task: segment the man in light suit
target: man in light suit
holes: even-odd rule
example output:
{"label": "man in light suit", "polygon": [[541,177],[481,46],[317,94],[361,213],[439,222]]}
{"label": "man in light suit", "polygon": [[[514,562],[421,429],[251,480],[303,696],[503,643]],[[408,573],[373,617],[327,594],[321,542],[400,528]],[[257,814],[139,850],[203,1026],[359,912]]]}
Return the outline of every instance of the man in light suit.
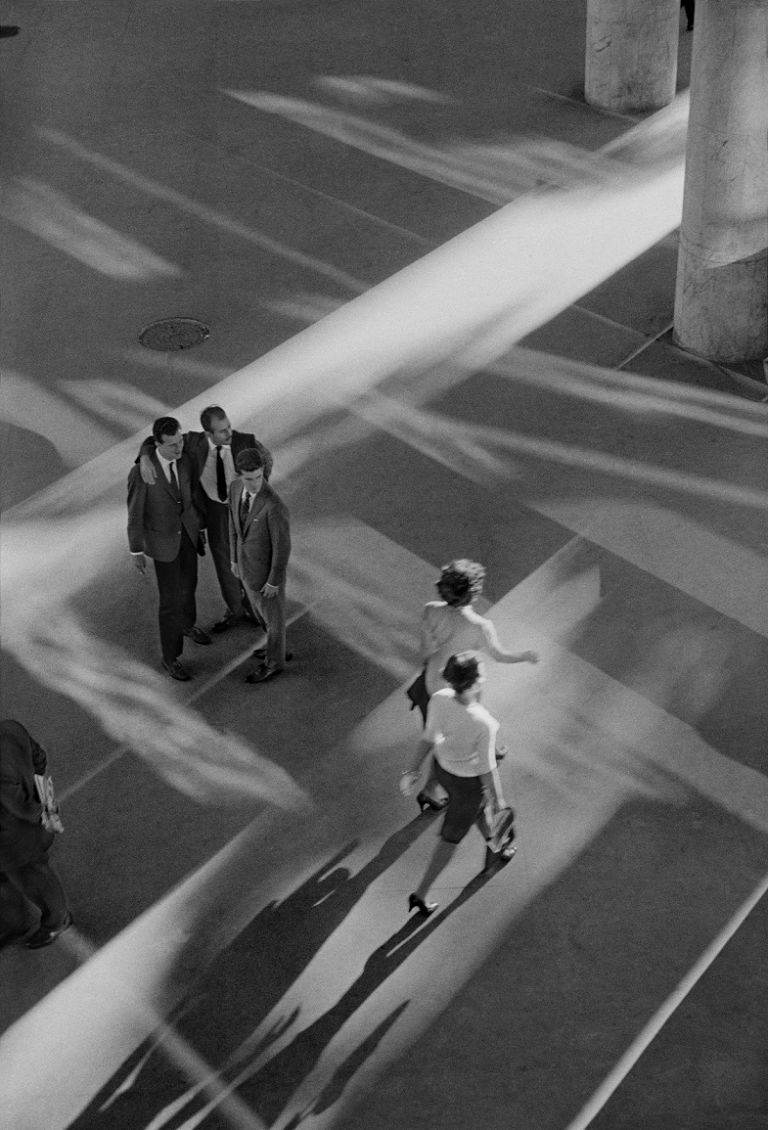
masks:
{"label": "man in light suit", "polygon": [[[199,416],[203,432],[189,431],[185,436],[185,448],[195,467],[202,488],[201,497],[205,510],[207,539],[226,609],[223,615],[210,629],[215,633],[225,632],[243,617],[243,603],[240,585],[230,568],[228,521],[228,494],[230,485],[237,477],[234,462],[240,452],[247,449],[258,449],[264,457],[264,478],[268,481],[272,466],[272,456],[256,439],[252,433],[243,433],[233,429],[224,410],[217,406],[208,406]],[[144,441],[140,450],[139,464],[143,481],[149,485],[155,482],[155,473],[151,458],[155,446],[153,438]]]}
{"label": "man in light suit", "polygon": [[266,480],[264,454],[256,448],[239,452],[235,462],[238,478],[230,485],[229,502],[229,536],[232,573],[241,583],[253,610],[264,624],[267,635],[264,661],[245,678],[248,683],[259,683],[273,677],[284,669],[286,658],[285,586],[287,565],[291,547],[288,509]]}
{"label": "man in light suit", "polygon": [[211,638],[196,625],[197,555],[203,544],[202,530],[205,519],[198,496],[199,485],[193,462],[184,451],[184,441],[179,422],[171,417],[161,417],[152,425],[155,448],[152,458],[155,480],[153,484],[145,484],[137,464],[132,467],[128,480],[128,541],[134,564],[144,576],[146,572],[145,555],[153,558],[159,593],[159,626],[163,667],[172,678],[186,682],[191,676],[180,660],[185,636],[200,644],[211,644]]}

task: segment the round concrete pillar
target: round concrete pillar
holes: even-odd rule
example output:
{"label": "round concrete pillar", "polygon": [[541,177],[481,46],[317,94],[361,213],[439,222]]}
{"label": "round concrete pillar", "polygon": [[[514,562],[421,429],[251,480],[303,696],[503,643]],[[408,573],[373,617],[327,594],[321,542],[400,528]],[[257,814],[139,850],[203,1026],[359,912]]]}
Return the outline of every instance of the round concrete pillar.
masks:
{"label": "round concrete pillar", "polygon": [[678,259],[673,338],[684,348],[714,360],[737,361],[765,357],[768,350],[768,0],[699,0],[696,6],[683,210]]}
{"label": "round concrete pillar", "polygon": [[672,101],[676,88],[680,6],[679,0],[588,0],[585,72],[585,100],[593,106],[614,111],[643,111],[659,109]]}

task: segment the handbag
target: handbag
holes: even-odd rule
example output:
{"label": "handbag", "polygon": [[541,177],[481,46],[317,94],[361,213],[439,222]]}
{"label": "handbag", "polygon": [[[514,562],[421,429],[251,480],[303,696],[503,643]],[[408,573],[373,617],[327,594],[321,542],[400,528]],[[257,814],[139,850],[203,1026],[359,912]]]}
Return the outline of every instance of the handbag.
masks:
{"label": "handbag", "polygon": [[415,679],[410,686],[407,687],[405,693],[411,703],[410,710],[419,707],[425,714],[430,697],[427,690],[425,674],[427,669],[425,667]]}
{"label": "handbag", "polygon": [[59,806],[55,796],[52,778],[48,775],[34,774],[34,780],[39,800],[42,806],[41,823],[45,830],[54,833],[62,833],[64,829],[60,814]]}

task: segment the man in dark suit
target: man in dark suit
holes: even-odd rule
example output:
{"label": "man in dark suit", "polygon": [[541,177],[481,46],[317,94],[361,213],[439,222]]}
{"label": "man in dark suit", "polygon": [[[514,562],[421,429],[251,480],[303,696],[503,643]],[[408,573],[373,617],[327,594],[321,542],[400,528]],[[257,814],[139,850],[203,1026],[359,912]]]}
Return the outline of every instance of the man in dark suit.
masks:
{"label": "man in dark suit", "polygon": [[180,660],[185,636],[200,644],[210,644],[210,637],[195,624],[198,549],[202,548],[204,515],[199,496],[199,483],[193,462],[184,451],[184,441],[179,422],[171,417],[160,417],[153,425],[154,451],[151,457],[155,482],[146,484],[137,465],[132,468],[128,480],[128,541],[135,566],[144,575],[146,571],[145,555],[153,558],[159,593],[159,626],[163,667],[173,679],[186,682],[191,676]]}
{"label": "man in dark suit", "polygon": [[286,655],[285,586],[287,565],[291,547],[288,509],[266,480],[264,457],[259,449],[247,449],[238,455],[235,463],[238,477],[229,488],[229,540],[232,573],[240,580],[251,607],[266,628],[267,638],[263,662],[245,678],[248,683],[262,682],[278,674],[285,667]]}
{"label": "man in dark suit", "polygon": [[[8,718],[0,722],[0,889],[0,947],[25,937],[28,948],[40,948],[51,943],[73,923],[62,884],[47,857],[54,840],[53,832],[43,826],[41,820],[42,808],[34,780],[36,774],[44,775],[47,768],[47,755],[22,724]],[[40,918],[33,934],[29,934],[28,925],[31,910]]]}
{"label": "man in dark suit", "polygon": [[[230,568],[228,524],[228,498],[229,486],[237,477],[234,462],[240,452],[247,449],[260,449],[264,458],[264,474],[267,481],[272,469],[272,456],[251,433],[243,433],[233,429],[224,410],[217,406],[209,406],[199,416],[203,432],[189,431],[185,437],[185,448],[193,462],[200,480],[206,517],[207,538],[222,595],[226,604],[225,613],[210,629],[218,634],[227,630],[242,618],[244,611],[240,585]],[[154,441],[149,439],[142,444],[139,460],[142,478],[146,484],[153,484],[155,475],[151,460]]]}

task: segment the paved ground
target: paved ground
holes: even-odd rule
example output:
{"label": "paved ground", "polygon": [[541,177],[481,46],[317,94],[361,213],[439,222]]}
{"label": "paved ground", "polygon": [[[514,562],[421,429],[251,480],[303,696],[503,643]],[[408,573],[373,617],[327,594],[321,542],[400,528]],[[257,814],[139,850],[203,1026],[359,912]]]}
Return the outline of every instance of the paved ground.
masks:
{"label": "paved ground", "polygon": [[[3,42],[3,611],[3,713],[20,718],[49,749],[67,828],[55,850],[77,925],[49,950],[0,952],[0,1121],[4,1128],[314,1127],[758,1130],[766,1121],[766,658],[765,406],[759,387],[674,348],[671,327],[691,36],[681,34],[678,104],[650,121],[597,113],[582,104],[584,4],[484,4],[130,3],[8,3],[2,17],[21,31]],[[188,656],[196,678],[187,688],[162,680],[157,669],[154,591],[131,570],[124,541],[124,476],[150,420],[170,409],[188,426],[213,401],[275,449],[277,486],[290,505],[296,542],[290,579],[292,667],[263,688],[241,681],[254,639],[245,627]],[[426,923],[406,919],[406,906],[438,827],[398,795],[397,777],[419,734],[402,692],[416,666],[416,622],[442,562],[465,553],[487,564],[486,601],[505,641],[541,651],[538,668],[491,668],[487,697],[512,746],[501,776],[519,814],[519,854],[506,870],[479,877],[483,845],[468,838],[436,890],[441,910]],[[211,338],[188,353],[151,353],[136,341],[145,324],[170,314],[202,318]],[[200,621],[221,612],[209,563],[202,564]]]}

